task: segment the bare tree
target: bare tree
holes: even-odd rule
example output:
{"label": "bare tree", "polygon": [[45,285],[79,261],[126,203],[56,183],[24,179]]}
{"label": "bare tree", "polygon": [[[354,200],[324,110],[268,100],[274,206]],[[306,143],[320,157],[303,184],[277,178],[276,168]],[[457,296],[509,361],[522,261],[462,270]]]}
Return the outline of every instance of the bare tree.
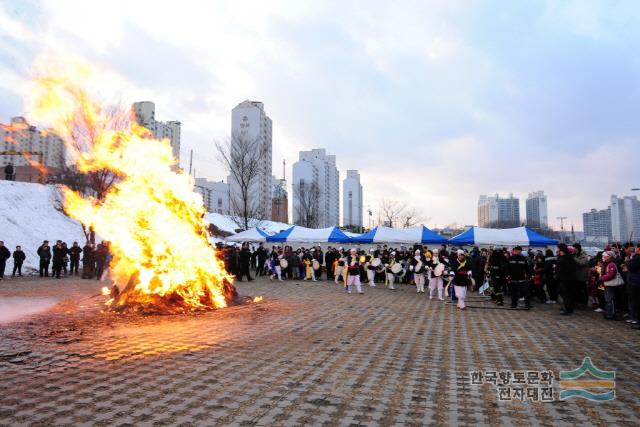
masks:
{"label": "bare tree", "polygon": [[245,230],[251,225],[255,226],[252,220],[264,220],[266,214],[260,202],[257,189],[263,171],[262,160],[267,153],[267,146],[261,143],[259,139],[251,139],[243,135],[234,133],[228,141],[215,143],[216,150],[219,158],[231,178],[229,183],[232,190],[230,197],[230,208],[232,216],[237,225]]}
{"label": "bare tree", "polygon": [[320,189],[318,183],[314,181],[310,183],[305,183],[303,179],[298,182],[293,184],[293,188],[294,196],[298,202],[298,203],[294,205],[294,224],[309,228],[318,228],[320,221],[320,206],[319,202],[320,198]]}
{"label": "bare tree", "polygon": [[400,221],[404,211],[407,209],[406,203],[395,200],[391,200],[383,198],[380,204],[380,213],[383,220],[384,224],[392,228],[394,224]]}
{"label": "bare tree", "polygon": [[[58,179],[59,183],[65,185],[84,196],[93,196],[99,203],[102,202],[113,185],[122,178],[116,170],[104,167],[93,155],[93,149],[99,144],[109,144],[114,147],[119,146],[123,133],[128,132],[132,126],[130,113],[117,104],[108,108],[102,107],[100,103],[91,100],[90,96],[83,90],[69,85],[64,85],[60,88],[77,106],[73,113],[64,121],[64,125],[57,129],[66,146],[69,155],[75,166],[70,167],[66,165],[66,159],[63,159],[63,167]],[[87,242],[95,243],[95,233],[93,229],[82,224],[83,230]],[[49,85],[53,88],[57,88],[55,80],[48,83],[45,79],[45,85]],[[105,136],[110,134],[114,135],[110,140],[105,141]]]}
{"label": "bare tree", "polygon": [[429,221],[429,219],[424,217],[420,211],[414,207],[407,207],[400,215],[400,223],[403,228],[409,228]]}
{"label": "bare tree", "polygon": [[383,199],[380,204],[380,216],[384,224],[390,227],[396,225],[403,228],[408,228],[428,221],[417,208],[408,205],[404,202],[396,200]]}

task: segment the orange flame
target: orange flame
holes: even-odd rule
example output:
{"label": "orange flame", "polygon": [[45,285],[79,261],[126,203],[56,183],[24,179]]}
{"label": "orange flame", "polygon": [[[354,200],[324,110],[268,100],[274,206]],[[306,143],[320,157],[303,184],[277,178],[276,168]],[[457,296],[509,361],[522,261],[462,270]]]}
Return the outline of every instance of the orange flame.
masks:
{"label": "orange flame", "polygon": [[263,298],[262,296],[258,296],[254,297],[253,301],[254,303],[258,303],[262,302]]}
{"label": "orange flame", "polygon": [[37,170],[40,174],[45,175],[48,173],[48,168],[38,160],[36,160],[32,154],[28,152],[23,151],[21,154],[29,164],[32,167]]}
{"label": "orange flame", "polygon": [[[44,75],[37,78],[29,105],[32,117],[51,126],[71,149],[79,170],[86,172],[109,170],[119,178],[102,199],[87,198],[67,188],[64,192],[66,212],[110,242],[109,247],[113,257],[109,270],[110,276],[118,288],[109,302],[112,309],[145,312],[186,312],[227,306],[236,296],[231,277],[225,270],[223,261],[218,259],[208,240],[207,224],[203,220],[205,211],[201,197],[194,190],[189,175],[174,171],[175,160],[168,140],[153,139],[148,131],[131,121],[128,111],[105,108],[90,97],[87,85],[93,77],[93,71],[85,65],[75,64],[61,73]],[[78,134],[78,117],[83,122]],[[78,144],[78,138],[85,138],[84,144]]]}

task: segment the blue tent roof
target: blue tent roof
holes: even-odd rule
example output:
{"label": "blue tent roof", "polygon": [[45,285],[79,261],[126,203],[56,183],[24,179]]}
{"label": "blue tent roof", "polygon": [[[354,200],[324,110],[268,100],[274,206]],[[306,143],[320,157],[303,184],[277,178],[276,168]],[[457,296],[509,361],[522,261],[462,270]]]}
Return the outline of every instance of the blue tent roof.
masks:
{"label": "blue tent roof", "polygon": [[466,231],[451,238],[448,242],[453,245],[462,246],[467,245],[471,245],[475,243],[474,236],[474,226]]}
{"label": "blue tent roof", "polygon": [[403,229],[396,229],[388,227],[380,226],[358,236],[352,238],[350,242],[363,244],[380,243],[397,243],[412,244],[419,243],[423,244],[446,243],[446,239],[422,225]]}
{"label": "blue tent roof", "polygon": [[447,242],[446,238],[443,237],[437,233],[431,230],[424,226],[422,226],[422,237],[421,244],[442,244]]}
{"label": "blue tent roof", "polygon": [[518,245],[523,246],[549,246],[556,245],[559,241],[548,238],[525,227],[521,227],[505,229],[490,229],[478,227],[473,227],[468,230],[450,239],[449,243],[453,245],[463,246],[464,245],[495,245],[514,246]]}
{"label": "blue tent roof", "polygon": [[271,236],[267,236],[267,242],[286,242],[288,237],[291,233],[295,227],[296,226],[293,226],[288,229],[282,231]]}
{"label": "blue tent roof", "polygon": [[534,231],[528,228],[525,228],[530,242],[529,246],[551,246],[556,245],[560,242],[558,240],[549,238]]}
{"label": "blue tent roof", "polygon": [[367,232],[357,236],[351,238],[351,242],[361,244],[368,244],[372,243],[377,231],[377,227],[375,227]]}

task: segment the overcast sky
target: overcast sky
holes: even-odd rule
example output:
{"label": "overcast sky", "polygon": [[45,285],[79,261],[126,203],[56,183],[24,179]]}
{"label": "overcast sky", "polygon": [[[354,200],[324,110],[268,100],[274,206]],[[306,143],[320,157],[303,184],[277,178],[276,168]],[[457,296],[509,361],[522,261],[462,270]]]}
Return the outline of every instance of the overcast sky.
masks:
{"label": "overcast sky", "polygon": [[189,150],[194,148],[196,175],[219,180],[225,175],[216,160],[212,141],[226,137],[230,130],[230,110],[243,99],[261,100],[273,122],[273,172],[280,177],[283,159],[287,160],[287,179],[299,150],[322,147],[337,157],[342,179],[349,168],[361,171],[366,207],[377,208],[382,197],[407,201],[421,210],[431,226],[477,223],[477,197],[482,194],[520,195],[523,218],[527,192],[543,190],[549,195],[549,217],[568,216],[577,229],[582,229],[581,213],[593,207],[606,208],[610,194],[626,195],[640,183],[640,4],[635,1],[387,1],[128,1],[0,1],[0,123],[23,112],[25,82],[34,59],[43,52],[78,55],[121,76],[121,88],[112,95],[127,104],[142,99],[156,102],[156,119],[182,121],[182,164],[187,167]]}

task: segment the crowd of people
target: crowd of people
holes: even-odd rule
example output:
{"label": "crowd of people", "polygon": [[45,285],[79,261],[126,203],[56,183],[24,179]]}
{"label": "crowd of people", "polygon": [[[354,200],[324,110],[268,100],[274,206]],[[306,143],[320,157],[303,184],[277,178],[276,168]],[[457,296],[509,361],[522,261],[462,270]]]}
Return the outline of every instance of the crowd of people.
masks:
{"label": "crowd of people", "polygon": [[[82,262],[82,279],[104,280],[107,271],[111,260],[111,254],[109,250],[109,242],[103,241],[95,245],[89,242],[82,247],[75,240],[70,247],[60,239],[52,246],[48,245],[50,241],[46,240],[35,250],[38,257],[39,277],[52,277],[59,280],[62,276],[78,276],[80,271],[80,262]],[[12,253],[0,240],[0,280],[4,280],[7,261],[13,258],[13,270],[11,276],[22,276],[22,268],[26,258],[25,252],[18,245]]]}
{"label": "crowd of people", "polygon": [[601,312],[605,319],[626,320],[633,328],[640,329],[638,318],[640,311],[640,246],[632,243],[610,245],[593,257],[585,253],[580,244],[560,244],[554,249],[524,251],[518,246],[511,248],[474,248],[470,251],[445,245],[433,249],[420,245],[395,248],[380,244],[367,250],[329,246],[325,252],[320,246],[310,248],[274,245],[269,248],[262,243],[255,245],[244,243],[240,249],[233,246],[219,247],[224,258],[226,269],[236,276],[237,280],[252,280],[252,274],[279,281],[292,280],[318,281],[323,279],[343,285],[347,293],[364,293],[363,282],[373,287],[380,284],[392,291],[402,284],[415,286],[416,293],[428,293],[429,298],[451,298],[460,309],[464,309],[467,292],[476,292],[490,297],[496,306],[503,306],[507,296],[510,308],[531,309],[534,303],[561,305],[561,315],[572,315],[577,308]]}
{"label": "crowd of people", "polygon": [[[579,244],[560,244],[554,249],[523,251],[521,247],[480,249],[475,247],[470,251],[445,245],[433,249],[420,245],[395,248],[380,244],[367,250],[357,248],[329,247],[325,251],[319,246],[309,248],[275,245],[268,248],[262,243],[255,245],[244,243],[241,248],[219,245],[218,249],[225,262],[225,267],[238,281],[253,280],[252,276],[269,276],[271,280],[283,281],[288,280],[319,281],[325,279],[344,286],[346,292],[364,294],[363,283],[373,287],[381,285],[392,291],[401,285],[414,285],[417,293],[428,293],[429,299],[452,299],[460,309],[466,309],[467,292],[476,292],[490,297],[496,306],[503,306],[508,295],[510,308],[531,309],[534,302],[550,304],[562,303],[561,315],[572,315],[577,308],[592,309],[602,313],[605,319],[625,320],[635,328],[640,330],[640,244],[613,244],[591,257],[584,252]],[[104,241],[95,246],[91,242],[81,247],[76,241],[70,246],[59,239],[52,247],[46,239],[37,249],[39,276],[59,279],[63,276],[79,276],[82,261],[82,279],[104,280],[111,260],[109,243]],[[0,240],[0,280],[4,279],[7,262],[13,258],[12,277],[21,276],[26,256],[20,245],[11,251]]]}

